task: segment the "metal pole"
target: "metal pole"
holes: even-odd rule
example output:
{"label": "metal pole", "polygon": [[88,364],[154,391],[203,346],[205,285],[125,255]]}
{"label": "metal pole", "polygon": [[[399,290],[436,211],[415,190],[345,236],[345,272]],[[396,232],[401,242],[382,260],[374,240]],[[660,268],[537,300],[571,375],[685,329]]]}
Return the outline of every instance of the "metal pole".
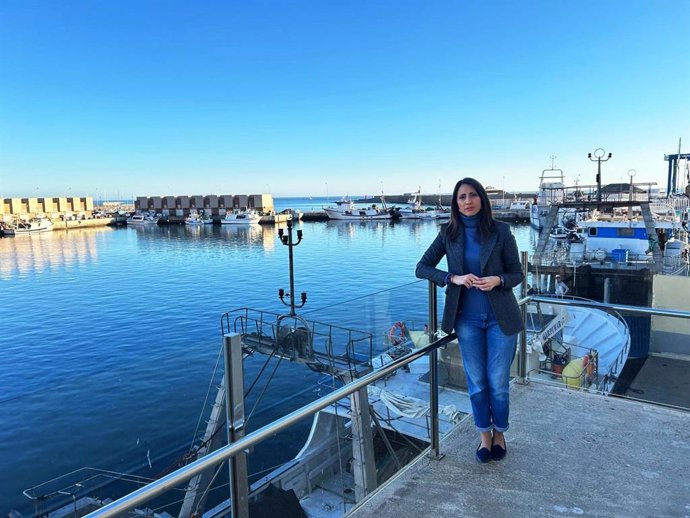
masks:
{"label": "metal pole", "polygon": [[[430,406],[431,422],[430,437],[431,441],[429,457],[436,460],[440,460],[444,455],[440,453],[439,422],[438,393],[438,351],[435,349],[429,353],[430,383]],[[428,286],[429,302],[428,306],[429,316],[429,343],[435,342],[438,327],[437,314],[437,288],[435,282],[429,281]]]}
{"label": "metal pole", "polygon": [[[526,383],[527,341],[527,303],[521,305],[521,308],[523,323],[525,327],[520,335],[520,341],[518,363],[518,371],[521,383]],[[526,281],[529,270],[528,255],[528,251],[523,251],[521,255],[523,270],[523,283],[522,288],[523,298],[526,294]]]}
{"label": "metal pole", "polygon": [[[224,359],[225,375],[224,379],[226,392],[226,415],[228,444],[233,444],[244,436],[245,417],[244,412],[244,393],[241,335],[235,333],[224,334]],[[242,452],[229,459],[230,493],[232,512],[232,518],[249,518],[248,505],[248,476],[246,454]]]}
{"label": "metal pole", "polygon": [[295,309],[294,288],[294,281],[293,258],[292,222],[290,219],[287,223],[288,233],[289,264],[290,290],[290,315],[295,317],[296,313]]}
{"label": "metal pole", "polygon": [[597,203],[601,203],[602,199],[601,190],[601,157],[598,157],[597,160],[598,165],[597,182]]}

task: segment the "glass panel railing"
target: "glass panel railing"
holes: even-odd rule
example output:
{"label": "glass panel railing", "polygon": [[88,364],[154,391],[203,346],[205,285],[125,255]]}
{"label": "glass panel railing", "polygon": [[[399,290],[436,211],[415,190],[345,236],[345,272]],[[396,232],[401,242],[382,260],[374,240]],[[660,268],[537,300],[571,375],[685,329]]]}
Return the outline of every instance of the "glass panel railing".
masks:
{"label": "glass panel railing", "polygon": [[[160,471],[161,461],[156,457],[147,470],[113,471],[84,469],[25,491],[45,513],[47,497],[61,503],[64,507],[91,509],[172,471],[144,489],[124,497],[129,506],[151,514],[188,516],[206,511],[210,517],[229,513],[230,478],[227,457],[238,454],[247,458],[248,507],[290,506],[328,510],[335,516],[343,516],[364,497],[428,449],[433,437],[429,359],[428,355],[429,285],[425,280],[381,291],[368,296],[329,304],[293,316],[243,308],[228,313],[222,319],[222,333],[237,333],[242,337],[244,414],[246,418],[236,443],[227,446],[225,390],[222,361],[218,361],[200,422],[192,447],[181,455],[169,455],[167,471]],[[534,297],[527,308],[527,375],[530,379],[559,384],[569,389],[617,395],[625,377],[630,330],[620,315],[683,319],[683,326],[671,327],[662,321],[652,329],[662,339],[677,338],[679,346],[688,347],[687,313],[620,306],[607,306],[587,301]],[[445,338],[438,354],[440,434],[448,433],[470,410],[457,342]],[[652,389],[629,384],[626,396],[638,396],[645,401],[655,400]],[[657,401],[683,408],[682,402]],[[650,387],[660,388],[659,378]],[[100,516],[111,512],[107,506]]]}
{"label": "glass panel railing", "polygon": [[[218,462],[226,451],[241,452],[242,434],[253,446],[246,451],[250,506],[295,505],[333,510],[333,517],[342,515],[426,449],[431,442],[430,371],[425,346],[429,344],[428,321],[428,282],[420,281],[403,286],[292,316],[248,309],[231,311],[222,319],[222,333],[238,333],[242,338],[245,409],[246,420],[238,442],[225,447],[226,428],[222,365],[219,360],[211,385],[219,388],[218,394],[208,393],[205,412],[194,446],[181,464],[192,463],[152,484],[164,484],[166,492],[146,488],[152,498],[131,495],[125,496],[128,508],[147,509],[152,513],[188,516],[205,510],[220,514],[228,512],[229,479],[227,462]],[[462,410],[469,407],[467,396],[450,371],[451,353],[439,359],[441,433],[446,433],[466,415]],[[71,487],[82,487],[88,482],[84,476],[80,481],[70,481]],[[195,473],[189,482],[179,482],[190,472]],[[217,441],[221,448],[207,456],[201,456],[216,447]],[[198,471],[200,463],[209,468]]]}

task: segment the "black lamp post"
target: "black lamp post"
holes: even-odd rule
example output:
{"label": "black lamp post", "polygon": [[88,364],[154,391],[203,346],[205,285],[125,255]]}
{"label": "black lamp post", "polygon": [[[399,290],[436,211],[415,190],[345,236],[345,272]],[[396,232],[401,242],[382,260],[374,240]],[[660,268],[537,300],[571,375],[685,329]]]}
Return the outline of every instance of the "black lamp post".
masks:
{"label": "black lamp post", "polygon": [[[284,231],[281,227],[278,231],[279,238],[284,246],[288,246],[289,254],[289,266],[290,290],[287,294],[290,299],[289,303],[283,299],[286,294],[284,289],[279,289],[278,292],[279,297],[282,303],[290,306],[290,316],[296,316],[294,294],[294,280],[293,257],[293,247],[299,245],[302,240],[303,236],[301,228],[297,230],[297,242],[293,242],[292,233],[293,227],[292,220],[287,221],[287,235],[284,235]],[[298,307],[300,308],[304,306],[307,300],[307,292],[301,292],[301,303]]]}
{"label": "black lamp post", "polygon": [[[588,153],[588,157],[591,161],[595,161],[598,163],[598,167],[596,179],[597,183],[597,202],[601,203],[602,199],[601,194],[601,162],[607,161],[612,157],[612,153],[608,153],[607,158],[603,158],[606,154],[605,150],[601,148],[597,148],[593,153]],[[594,158],[591,156],[594,155]]]}

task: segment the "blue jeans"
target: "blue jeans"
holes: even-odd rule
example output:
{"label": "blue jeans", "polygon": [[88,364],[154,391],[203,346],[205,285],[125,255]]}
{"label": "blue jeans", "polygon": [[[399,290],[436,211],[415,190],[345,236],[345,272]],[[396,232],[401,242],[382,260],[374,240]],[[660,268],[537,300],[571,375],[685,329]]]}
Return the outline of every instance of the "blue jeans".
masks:
{"label": "blue jeans", "polygon": [[493,315],[468,318],[461,315],[457,319],[455,328],[458,336],[468,387],[475,424],[480,432],[487,432],[493,429],[499,432],[505,432],[509,426],[509,391],[510,369],[516,350],[516,335],[507,336],[502,332]]}

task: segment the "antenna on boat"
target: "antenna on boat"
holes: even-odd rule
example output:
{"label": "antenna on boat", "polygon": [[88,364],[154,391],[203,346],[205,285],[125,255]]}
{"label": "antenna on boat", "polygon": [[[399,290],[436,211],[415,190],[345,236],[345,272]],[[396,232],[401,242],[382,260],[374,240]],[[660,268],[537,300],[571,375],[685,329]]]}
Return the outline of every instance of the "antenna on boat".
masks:
{"label": "antenna on boat", "polygon": [[[296,316],[295,307],[301,308],[306,304],[307,298],[307,292],[301,292],[301,304],[298,306],[295,305],[294,288],[293,248],[300,244],[303,238],[303,234],[301,229],[297,229],[297,241],[293,243],[292,233],[293,227],[292,220],[287,220],[287,235],[284,235],[284,230],[280,227],[278,231],[279,238],[282,244],[288,247],[289,253],[289,267],[290,289],[289,293],[285,293],[285,291],[282,287],[278,291],[278,295],[282,303],[290,307],[290,316]],[[285,295],[289,296],[289,303],[284,300]]]}

